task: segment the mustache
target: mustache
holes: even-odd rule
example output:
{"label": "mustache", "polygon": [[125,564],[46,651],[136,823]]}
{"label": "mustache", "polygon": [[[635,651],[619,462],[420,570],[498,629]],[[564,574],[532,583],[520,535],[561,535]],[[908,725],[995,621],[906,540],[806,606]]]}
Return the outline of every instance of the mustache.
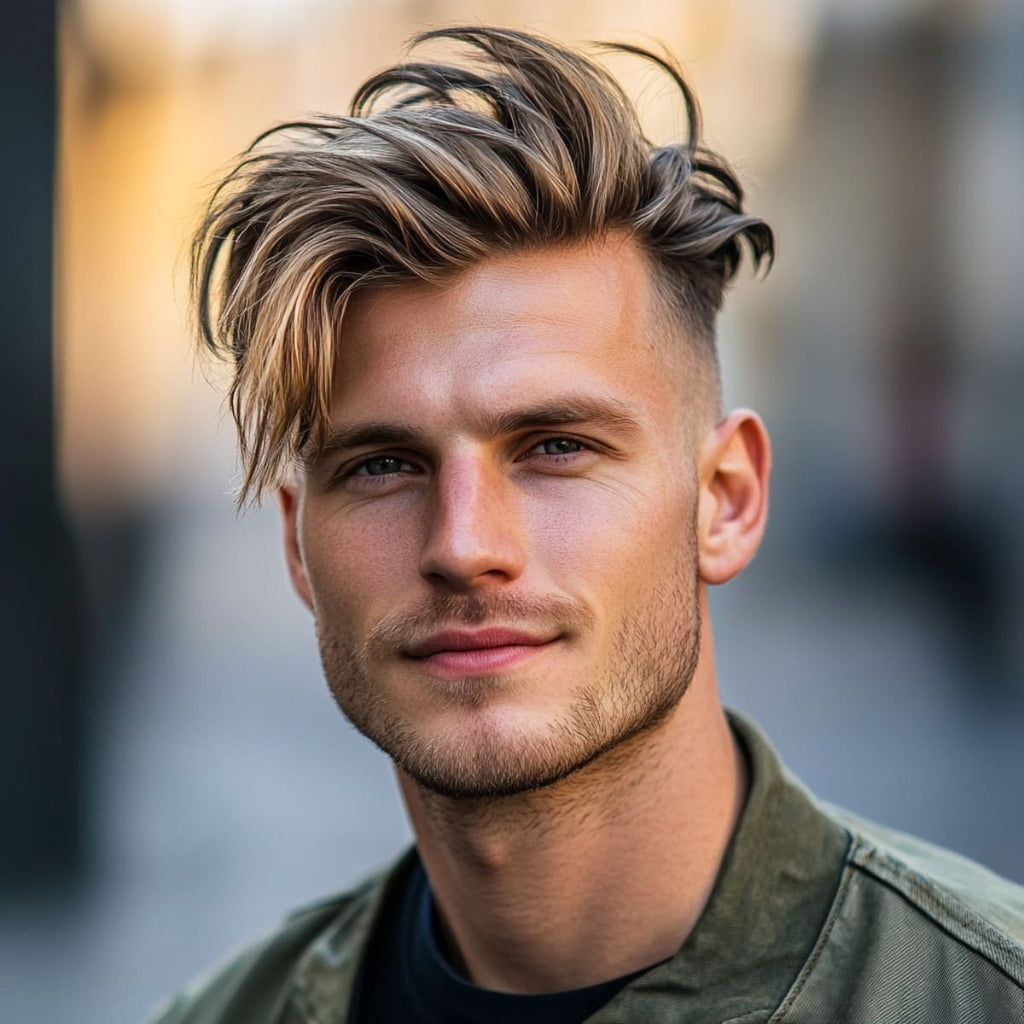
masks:
{"label": "mustache", "polygon": [[498,593],[476,594],[436,594],[421,609],[393,612],[376,624],[369,632],[363,646],[364,654],[371,657],[402,652],[438,632],[456,626],[498,625],[540,632],[578,633],[593,625],[595,616],[584,604],[566,597],[536,597]]}

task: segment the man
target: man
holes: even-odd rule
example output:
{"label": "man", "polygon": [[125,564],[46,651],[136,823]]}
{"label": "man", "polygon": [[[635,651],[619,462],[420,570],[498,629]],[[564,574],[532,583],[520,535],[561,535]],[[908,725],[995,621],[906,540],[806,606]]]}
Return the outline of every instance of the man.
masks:
{"label": "man", "polygon": [[774,253],[771,229],[743,211],[741,187],[725,161],[701,147],[695,100],[670,66],[690,114],[690,137],[680,145],[652,148],[614,80],[587,58],[540,39],[503,30],[467,29],[431,33],[467,46],[472,58],[455,64],[407,63],[372,78],[356,95],[352,116],[289,126],[267,137],[218,190],[194,250],[199,316],[206,343],[235,362],[230,401],[240,431],[244,500],[278,489],[290,578],[316,620],[325,674],[341,711],[393,759],[417,844],[394,868],[351,892],[304,910],[164,1010],[160,1022],[357,1022],[632,1021],[943,1022],[1024,1020],[1024,892],[960,858],[820,806],[787,775],[754,725],[721,710],[705,588],[736,576],[755,554],[765,526],[770,455],[765,429],[752,411],[721,411],[714,317],[745,247],[760,266]]}

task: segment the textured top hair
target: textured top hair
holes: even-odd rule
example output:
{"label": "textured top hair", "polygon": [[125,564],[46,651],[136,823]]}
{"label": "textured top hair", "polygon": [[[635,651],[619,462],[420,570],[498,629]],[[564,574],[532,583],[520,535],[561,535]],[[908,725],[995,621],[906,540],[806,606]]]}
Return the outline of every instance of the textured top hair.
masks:
{"label": "textured top hair", "polygon": [[357,90],[349,116],[322,116],[279,126],[259,136],[215,192],[192,247],[192,283],[199,330],[204,344],[235,363],[228,401],[238,430],[242,478],[239,506],[281,483],[291,463],[315,453],[328,429],[335,352],[347,303],[357,288],[411,281],[443,282],[457,271],[495,254],[595,239],[617,230],[634,238],[651,261],[660,295],[714,364],[714,325],[724,291],[748,246],[756,268],[770,265],[775,242],[767,223],[744,213],[742,188],[727,162],[700,144],[700,114],[693,93],[671,61],[630,45],[611,47],[650,60],[668,74],[681,94],[689,123],[686,140],[656,148],[645,137],[635,108],[606,69],[580,53],[527,33],[491,28],[449,28],[421,34],[412,45],[439,38],[466,45],[470,54],[458,64],[407,61],[373,76]]}

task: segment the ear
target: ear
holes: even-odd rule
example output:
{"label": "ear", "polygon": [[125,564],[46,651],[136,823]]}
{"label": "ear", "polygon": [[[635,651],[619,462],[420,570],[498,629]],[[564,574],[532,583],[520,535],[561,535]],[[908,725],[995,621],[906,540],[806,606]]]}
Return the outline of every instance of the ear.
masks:
{"label": "ear", "polygon": [[298,537],[298,523],[301,501],[298,484],[293,483],[279,487],[278,500],[281,515],[286,565],[293,587],[304,604],[312,611],[313,603],[311,590]]}
{"label": "ear", "polygon": [[699,565],[701,579],[708,584],[724,583],[739,573],[753,558],[760,544],[766,526],[771,455],[769,438],[761,419],[753,411],[742,409],[731,413],[708,434],[701,448],[698,463],[700,493],[698,519]]}

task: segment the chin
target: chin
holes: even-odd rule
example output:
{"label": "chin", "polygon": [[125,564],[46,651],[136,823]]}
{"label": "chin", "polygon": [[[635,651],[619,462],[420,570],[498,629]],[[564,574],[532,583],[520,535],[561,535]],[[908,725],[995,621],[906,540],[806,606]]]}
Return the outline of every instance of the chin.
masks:
{"label": "chin", "polygon": [[625,747],[632,738],[655,727],[669,714],[670,707],[628,722],[613,723],[593,710],[582,714],[577,706],[563,721],[547,722],[533,731],[522,721],[512,727],[507,713],[500,716],[478,716],[474,723],[449,727],[430,737],[409,729],[393,731],[380,746],[399,769],[425,790],[456,800],[500,799],[554,787],[593,763]]}
{"label": "chin", "polygon": [[556,757],[555,752],[545,749],[511,749],[495,746],[491,749],[479,749],[472,754],[418,757],[410,757],[406,751],[400,756],[391,755],[396,765],[421,787],[440,796],[456,800],[500,799],[540,790],[553,786],[579,770],[599,755],[602,751],[595,751],[582,758]]}

